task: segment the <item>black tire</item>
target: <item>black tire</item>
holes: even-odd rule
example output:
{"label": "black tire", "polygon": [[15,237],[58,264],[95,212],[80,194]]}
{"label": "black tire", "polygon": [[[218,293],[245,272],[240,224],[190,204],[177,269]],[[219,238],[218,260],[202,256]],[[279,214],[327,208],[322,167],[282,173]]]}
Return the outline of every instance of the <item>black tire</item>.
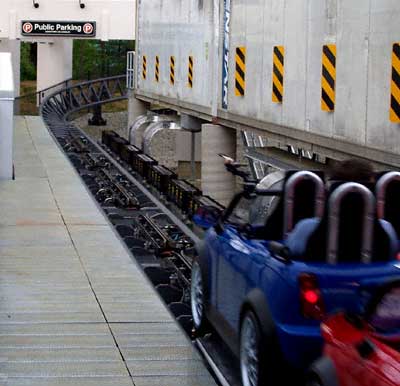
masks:
{"label": "black tire", "polygon": [[197,336],[201,336],[209,332],[210,332],[210,326],[207,317],[206,313],[207,303],[207,295],[208,291],[206,285],[205,276],[198,260],[196,259],[192,263],[191,286],[191,308],[193,320],[193,326]]}
{"label": "black tire", "polygon": [[240,338],[240,351],[239,355],[242,386],[281,386],[286,384],[286,380],[282,368],[282,363],[280,359],[279,350],[276,343],[274,332],[271,330],[267,335],[262,333],[262,329],[259,320],[253,310],[249,309],[244,313],[241,321]]}
{"label": "black tire", "polygon": [[306,386],[339,386],[335,365],[329,357],[325,356],[316,361],[311,367],[310,371],[307,378]]}

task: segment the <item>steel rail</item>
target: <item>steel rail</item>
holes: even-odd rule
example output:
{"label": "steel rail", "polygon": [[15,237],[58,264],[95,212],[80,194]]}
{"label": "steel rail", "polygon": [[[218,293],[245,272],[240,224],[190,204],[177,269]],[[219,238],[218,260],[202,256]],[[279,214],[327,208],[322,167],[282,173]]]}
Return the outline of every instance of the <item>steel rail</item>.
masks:
{"label": "steel rail", "polygon": [[[126,79],[125,75],[123,75],[80,83],[55,92],[47,96],[40,107],[40,114],[48,128],[57,141],[62,140],[72,134],[83,135],[96,150],[103,156],[123,175],[157,206],[156,207],[172,221],[181,231],[192,239],[197,244],[201,239],[176,215],[162,203],[159,199],[128,171],[124,167],[124,166],[108,153],[95,141],[86,135],[83,131],[68,120],[71,114],[86,108],[113,102],[120,100],[127,99]],[[226,378],[209,352],[198,338],[194,343],[212,371],[222,386],[230,386],[231,384]]]}

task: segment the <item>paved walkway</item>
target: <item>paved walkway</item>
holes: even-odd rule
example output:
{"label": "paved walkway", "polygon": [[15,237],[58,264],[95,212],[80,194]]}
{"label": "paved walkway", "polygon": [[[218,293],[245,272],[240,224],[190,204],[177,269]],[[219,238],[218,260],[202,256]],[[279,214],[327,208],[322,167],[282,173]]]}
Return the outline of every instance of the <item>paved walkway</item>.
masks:
{"label": "paved walkway", "polygon": [[210,386],[215,384],[191,345],[177,326],[151,286],[131,258],[89,195],[75,172],[49,135],[39,117],[17,117],[16,121],[15,144],[15,159],[16,181],[0,182],[0,386]]}

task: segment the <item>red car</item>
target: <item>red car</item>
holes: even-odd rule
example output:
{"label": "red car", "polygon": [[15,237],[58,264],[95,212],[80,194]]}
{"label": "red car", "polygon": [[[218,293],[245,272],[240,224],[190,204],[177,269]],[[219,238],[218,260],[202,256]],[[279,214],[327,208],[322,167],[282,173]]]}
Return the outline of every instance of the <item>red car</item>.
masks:
{"label": "red car", "polygon": [[344,313],[340,313],[330,318],[322,324],[321,328],[325,344],[322,358],[317,361],[312,367],[308,381],[308,386],[400,386],[400,280],[381,287],[372,298],[367,307],[363,317],[353,316]]}

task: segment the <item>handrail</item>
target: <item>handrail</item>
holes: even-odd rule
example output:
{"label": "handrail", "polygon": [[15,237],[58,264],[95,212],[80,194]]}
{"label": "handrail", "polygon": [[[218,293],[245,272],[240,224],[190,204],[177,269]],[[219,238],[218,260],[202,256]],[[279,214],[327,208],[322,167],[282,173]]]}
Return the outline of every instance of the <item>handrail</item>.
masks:
{"label": "handrail", "polygon": [[41,90],[31,93],[25,94],[15,98],[16,99],[20,99],[28,97],[37,95],[58,87],[64,84],[68,87],[68,85],[73,79],[74,78],[70,78],[63,81],[53,85]]}
{"label": "handrail", "polygon": [[20,96],[15,98],[14,103],[14,109],[16,114],[20,114],[20,101],[32,98],[32,106],[35,110],[40,106],[45,97],[47,93],[51,92],[53,90],[62,88],[67,88],[73,79],[72,78],[68,78],[68,79],[38,91],[26,94]]}
{"label": "handrail", "polygon": [[[63,122],[67,122],[70,115],[83,109],[103,104],[117,101],[127,99],[126,75],[115,76],[82,82],[78,84],[72,85],[63,89],[46,96],[43,102],[40,106],[40,114],[49,128],[51,129],[56,136],[63,136],[67,134],[65,128],[61,129],[59,124]],[[73,128],[73,125],[69,124],[65,127],[69,127]],[[60,135],[54,132],[59,130]]]}

